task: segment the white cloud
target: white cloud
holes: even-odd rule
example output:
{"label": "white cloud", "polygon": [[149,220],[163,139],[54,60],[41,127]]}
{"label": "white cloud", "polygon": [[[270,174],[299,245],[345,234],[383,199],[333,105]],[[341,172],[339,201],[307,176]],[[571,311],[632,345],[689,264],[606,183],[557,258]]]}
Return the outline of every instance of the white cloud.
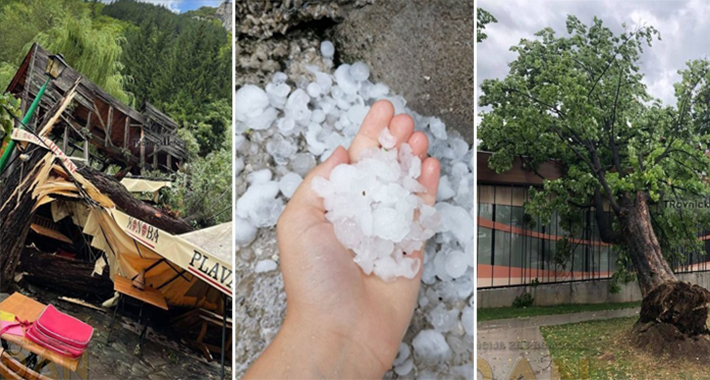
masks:
{"label": "white cloud", "polygon": [[651,95],[662,100],[666,104],[675,104],[673,84],[679,80],[678,70],[686,68],[686,61],[708,57],[707,50],[701,50],[707,43],[707,37],[710,33],[710,2],[702,0],[678,1],[561,1],[557,0],[533,1],[517,0],[513,1],[479,0],[478,6],[490,12],[498,19],[499,23],[488,25],[486,31],[489,38],[478,45],[477,66],[477,82],[479,86],[484,79],[504,77],[508,72],[507,63],[515,58],[515,54],[509,51],[510,46],[517,44],[520,38],[534,38],[534,33],[545,27],[552,27],[559,35],[566,35],[565,21],[568,14],[576,15],[582,22],[589,24],[594,16],[601,18],[605,24],[617,33],[622,31],[621,23],[627,23],[627,30],[643,24],[653,25],[661,33],[662,41],[654,41],[652,48],[645,48],[640,61],[641,70],[645,75],[644,81]]}

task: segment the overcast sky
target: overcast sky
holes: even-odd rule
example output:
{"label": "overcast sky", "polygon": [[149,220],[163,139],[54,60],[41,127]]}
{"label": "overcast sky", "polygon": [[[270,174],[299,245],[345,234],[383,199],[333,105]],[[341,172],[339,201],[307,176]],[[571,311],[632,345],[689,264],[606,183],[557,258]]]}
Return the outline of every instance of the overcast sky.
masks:
{"label": "overcast sky", "polygon": [[[162,5],[174,12],[178,13],[182,13],[191,10],[197,9],[203,6],[218,7],[224,0],[139,0],[139,1],[157,4]],[[113,0],[101,0],[108,3]]]}
{"label": "overcast sky", "polygon": [[478,7],[488,10],[499,22],[495,24],[489,24],[486,29],[487,39],[477,45],[477,86],[481,84],[483,79],[504,77],[508,72],[508,63],[516,57],[509,49],[523,38],[532,39],[534,33],[550,25],[559,35],[567,36],[565,21],[568,14],[576,15],[584,24],[590,25],[594,16],[601,18],[606,26],[618,33],[622,30],[621,24],[625,22],[628,30],[643,24],[653,25],[661,34],[661,41],[654,41],[652,48],[645,48],[641,60],[641,69],[650,94],[668,104],[675,104],[673,84],[679,80],[678,70],[684,68],[687,60],[710,57],[710,1],[699,0],[689,1],[570,1],[478,0]]}

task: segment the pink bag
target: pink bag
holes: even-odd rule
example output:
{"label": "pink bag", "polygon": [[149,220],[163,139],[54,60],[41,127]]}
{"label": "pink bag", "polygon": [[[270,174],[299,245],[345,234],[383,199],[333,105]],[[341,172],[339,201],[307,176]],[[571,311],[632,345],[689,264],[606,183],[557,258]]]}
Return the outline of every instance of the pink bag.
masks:
{"label": "pink bag", "polygon": [[77,358],[81,356],[86,349],[93,334],[93,328],[89,325],[75,318],[60,312],[53,305],[48,305],[41,315],[26,331],[26,337],[35,343],[46,348],[66,356]]}

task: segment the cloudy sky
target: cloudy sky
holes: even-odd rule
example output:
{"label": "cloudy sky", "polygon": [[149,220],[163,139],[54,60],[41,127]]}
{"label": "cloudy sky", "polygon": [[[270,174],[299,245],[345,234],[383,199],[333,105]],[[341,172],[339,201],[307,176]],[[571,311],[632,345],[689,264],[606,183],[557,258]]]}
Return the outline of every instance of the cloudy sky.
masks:
{"label": "cloudy sky", "polygon": [[645,82],[651,95],[660,99],[667,104],[675,104],[673,85],[679,79],[678,70],[684,68],[687,60],[710,57],[710,1],[699,0],[687,1],[572,1],[478,0],[478,7],[485,9],[497,18],[498,24],[489,24],[486,29],[487,39],[477,45],[477,83],[479,87],[483,79],[504,77],[508,71],[507,63],[515,58],[515,54],[509,51],[510,46],[516,45],[522,37],[532,39],[534,33],[550,25],[558,34],[567,36],[565,22],[568,13],[574,15],[589,26],[594,16],[601,18],[606,26],[618,33],[622,30],[621,24],[625,22],[630,29],[643,24],[654,25],[661,35],[661,41],[654,41],[652,48],[645,48],[641,61],[641,70],[645,75]]}
{"label": "cloudy sky", "polygon": [[[162,5],[173,11],[177,13],[181,13],[199,8],[203,6],[218,7],[224,0],[138,0],[140,1]],[[108,3],[113,0],[103,0],[104,2]]]}

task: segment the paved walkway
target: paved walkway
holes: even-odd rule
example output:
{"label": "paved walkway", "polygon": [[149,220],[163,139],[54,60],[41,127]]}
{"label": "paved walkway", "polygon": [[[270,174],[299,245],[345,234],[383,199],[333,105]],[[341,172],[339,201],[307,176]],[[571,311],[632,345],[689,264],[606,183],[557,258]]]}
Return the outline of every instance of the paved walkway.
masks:
{"label": "paved walkway", "polygon": [[534,376],[536,380],[547,380],[551,378],[551,359],[540,331],[539,327],[558,325],[588,321],[627,317],[638,315],[639,308],[585,312],[512,319],[507,319],[479,322],[477,331],[478,357],[484,359],[485,363],[479,363],[477,376],[478,380],[484,380],[481,369],[487,365],[492,373],[494,380],[506,380],[515,366],[516,361],[526,359],[530,366],[529,370]]}

